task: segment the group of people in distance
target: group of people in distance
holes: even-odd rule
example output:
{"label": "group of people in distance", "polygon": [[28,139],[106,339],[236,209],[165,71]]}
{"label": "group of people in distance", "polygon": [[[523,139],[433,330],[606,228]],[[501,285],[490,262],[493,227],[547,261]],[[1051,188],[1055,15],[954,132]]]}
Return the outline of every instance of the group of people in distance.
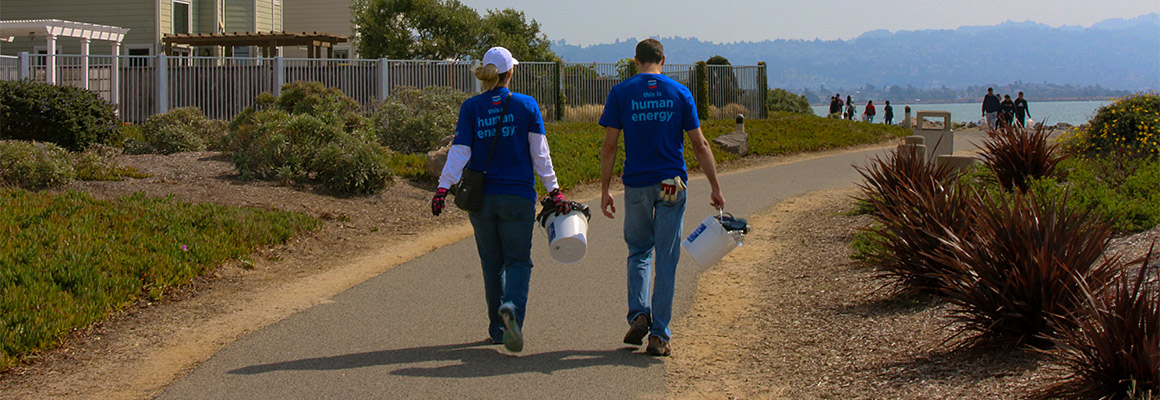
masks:
{"label": "group of people in distance", "polygon": [[[637,44],[635,60],[639,73],[617,85],[609,92],[599,124],[606,129],[601,155],[601,209],[606,217],[615,219],[616,205],[610,191],[622,135],[625,160],[621,177],[624,187],[623,220],[627,275],[627,313],[623,315],[629,328],[622,342],[640,347],[647,341],[646,352],[657,357],[670,355],[670,324],[686,199],[687,173],[683,150],[686,138],[710,185],[709,206],[722,211],[725,201],[718,184],[713,154],[702,132],[691,90],[660,73],[665,61],[663,46],[656,39],[646,39]],[[484,172],[482,210],[468,211],[482,268],[488,319],[489,342],[502,345],[513,353],[524,348],[523,330],[532,268],[531,250],[537,195],[534,176],[538,175],[548,196],[540,203],[562,215],[568,213],[571,204],[561,192],[552,162],[539,105],[533,97],[513,92],[508,87],[517,61],[505,47],[489,48],[475,73],[485,91],[463,102],[454,136],[430,209],[435,217],[442,213],[450,187],[460,181],[465,167]],[[645,114],[664,112],[672,118],[648,118]]]}
{"label": "group of people in distance", "polygon": [[1013,101],[1009,95],[1003,95],[1002,101],[998,95],[994,93],[993,88],[988,88],[982,104],[982,116],[985,117],[987,126],[992,130],[1000,126],[1010,126],[1014,123],[1019,124],[1016,126],[1025,126],[1025,120],[1030,117],[1028,105],[1023,92],[1018,92],[1018,97]]}
{"label": "group of people in distance", "polygon": [[[842,119],[853,120],[856,113],[856,108],[850,95],[849,94],[844,102],[839,94],[835,94],[831,99],[829,110],[829,115],[839,114]],[[873,123],[877,112],[876,108],[872,100],[867,102],[861,117],[862,121],[866,122]],[[889,100],[886,100],[884,108],[884,124],[893,125],[894,112]]]}

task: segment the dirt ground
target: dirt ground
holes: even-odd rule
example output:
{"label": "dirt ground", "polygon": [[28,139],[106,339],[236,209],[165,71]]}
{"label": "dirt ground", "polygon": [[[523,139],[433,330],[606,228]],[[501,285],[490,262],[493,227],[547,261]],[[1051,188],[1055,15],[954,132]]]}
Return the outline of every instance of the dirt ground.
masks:
{"label": "dirt ground", "polygon": [[[953,333],[944,326],[945,307],[937,301],[897,296],[881,289],[868,267],[849,260],[851,234],[869,220],[843,215],[851,208],[850,191],[833,191],[791,199],[749,219],[755,229],[747,243],[701,277],[694,309],[674,327],[674,355],[667,362],[671,398],[1014,398],[1060,375],[1032,357],[1016,351],[954,351],[954,342],[944,343]],[[233,262],[155,302],[139,302],[113,315],[108,321],[69,336],[59,348],[34,355],[27,364],[0,374],[2,398],[150,398],[230,342],[328,298],[410,259],[472,234],[465,214],[451,206],[438,218],[429,215],[430,187],[401,180],[375,196],[339,198],[305,187],[289,188],[270,183],[238,181],[229,160],[214,152],[169,155],[121,156],[118,161],[152,175],[148,178],[118,182],[76,182],[66,189],[86,191],[103,198],[138,192],[193,202],[208,202],[299,211],[323,219],[321,228],[275,248],[262,249],[247,263]],[[740,169],[826,155],[820,153],[790,157],[751,159],[725,168]],[[573,189],[568,195],[575,199],[596,198],[595,186]],[[1146,245],[1142,235],[1119,243],[1137,252]]]}

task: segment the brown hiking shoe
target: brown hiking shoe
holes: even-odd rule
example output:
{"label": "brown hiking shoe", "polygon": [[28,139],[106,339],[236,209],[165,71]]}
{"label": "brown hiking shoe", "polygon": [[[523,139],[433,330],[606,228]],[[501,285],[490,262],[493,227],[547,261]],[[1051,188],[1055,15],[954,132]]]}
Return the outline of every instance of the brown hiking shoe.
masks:
{"label": "brown hiking shoe", "polygon": [[624,343],[634,345],[642,345],[643,343],[642,339],[648,334],[651,324],[649,317],[642,313],[635,317],[630,324],[630,328],[626,334],[623,341]]}
{"label": "brown hiking shoe", "polygon": [[649,343],[646,349],[646,352],[651,355],[658,356],[667,356],[671,354],[671,349],[668,342],[656,336],[649,336]]}

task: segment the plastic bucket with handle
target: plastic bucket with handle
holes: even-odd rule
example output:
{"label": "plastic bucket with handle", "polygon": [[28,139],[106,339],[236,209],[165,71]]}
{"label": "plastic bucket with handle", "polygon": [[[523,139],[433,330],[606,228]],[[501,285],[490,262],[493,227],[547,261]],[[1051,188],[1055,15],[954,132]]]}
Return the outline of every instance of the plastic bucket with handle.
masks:
{"label": "plastic bucket with handle", "polygon": [[556,261],[562,264],[573,264],[580,261],[585,256],[587,244],[586,235],[588,227],[588,220],[580,210],[574,210],[566,214],[555,214],[546,220],[542,225],[546,231],[548,238],[550,255]]}
{"label": "plastic bucket with handle", "polygon": [[[723,226],[721,220],[723,215],[714,216],[710,215],[681,243],[682,248],[702,267],[709,267],[721,259],[731,251],[744,243],[744,236],[748,228],[728,230]],[[741,226],[745,226],[744,220],[740,220]],[[734,221],[730,214],[729,220]]]}

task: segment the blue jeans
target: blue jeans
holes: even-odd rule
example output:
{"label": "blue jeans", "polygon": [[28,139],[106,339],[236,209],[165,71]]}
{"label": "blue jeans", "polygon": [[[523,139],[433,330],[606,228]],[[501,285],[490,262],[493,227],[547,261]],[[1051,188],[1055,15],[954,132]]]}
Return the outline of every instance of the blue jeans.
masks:
{"label": "blue jeans", "polygon": [[[625,187],[625,206],[624,238],[629,250],[627,261],[628,313],[627,317],[630,322],[638,315],[643,314],[650,317],[652,323],[650,334],[669,342],[671,333],[669,328],[672,312],[676,268],[679,260],[681,235],[686,201],[686,192],[682,191],[674,202],[670,203],[659,198],[660,184],[644,187]],[[655,270],[655,280],[652,284],[651,297],[649,283]],[[655,263],[652,257],[655,249]]]}
{"label": "blue jeans", "polygon": [[530,253],[535,216],[535,201],[516,195],[485,195],[482,209],[478,212],[470,212],[469,217],[474,230],[478,253],[481,261],[489,321],[488,334],[493,341],[502,342],[504,326],[498,311],[503,304],[510,304],[514,307],[516,320],[523,326],[532,266]]}

